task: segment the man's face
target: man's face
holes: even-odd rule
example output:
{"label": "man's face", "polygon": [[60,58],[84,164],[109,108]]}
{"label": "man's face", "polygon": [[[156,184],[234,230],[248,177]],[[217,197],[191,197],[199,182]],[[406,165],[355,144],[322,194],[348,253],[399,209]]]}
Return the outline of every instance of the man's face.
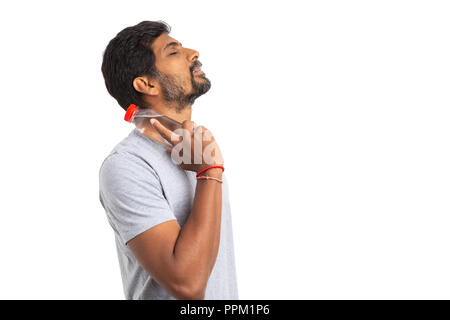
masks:
{"label": "man's face", "polygon": [[175,102],[178,110],[182,110],[187,104],[192,104],[196,98],[207,92],[211,88],[211,83],[200,68],[202,64],[198,61],[199,53],[196,51],[188,48],[184,48],[179,42],[167,34],[163,33],[153,42],[152,46],[156,59],[155,63],[158,73],[156,79],[160,84],[163,96],[168,103]]}

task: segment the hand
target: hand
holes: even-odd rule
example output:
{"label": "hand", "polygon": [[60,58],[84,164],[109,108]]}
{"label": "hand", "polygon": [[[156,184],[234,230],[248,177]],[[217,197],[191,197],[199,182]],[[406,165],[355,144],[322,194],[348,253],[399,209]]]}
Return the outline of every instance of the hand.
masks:
{"label": "hand", "polygon": [[207,167],[215,165],[223,165],[224,161],[220,150],[210,130],[202,126],[195,127],[195,122],[186,119],[182,124],[182,128],[177,129],[173,132],[164,126],[156,119],[151,119],[152,126],[159,132],[161,136],[169,142],[173,146],[166,149],[166,150],[171,152],[171,157],[173,161],[180,165],[181,169],[198,172]]}

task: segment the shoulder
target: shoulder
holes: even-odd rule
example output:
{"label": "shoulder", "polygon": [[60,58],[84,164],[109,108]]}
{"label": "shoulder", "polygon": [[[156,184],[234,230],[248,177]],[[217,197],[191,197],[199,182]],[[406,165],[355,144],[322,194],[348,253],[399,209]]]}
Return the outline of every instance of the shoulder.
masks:
{"label": "shoulder", "polygon": [[156,172],[149,163],[138,156],[127,152],[119,152],[115,151],[108,155],[103,162],[99,171],[100,187],[111,187],[118,185],[126,186],[130,183],[134,185],[139,184],[149,184],[154,183],[159,184],[159,178]]}
{"label": "shoulder", "polygon": [[101,165],[100,170],[101,173],[114,172],[125,170],[126,171],[131,169],[140,164],[139,158],[130,153],[124,152],[113,151],[106,157]]}

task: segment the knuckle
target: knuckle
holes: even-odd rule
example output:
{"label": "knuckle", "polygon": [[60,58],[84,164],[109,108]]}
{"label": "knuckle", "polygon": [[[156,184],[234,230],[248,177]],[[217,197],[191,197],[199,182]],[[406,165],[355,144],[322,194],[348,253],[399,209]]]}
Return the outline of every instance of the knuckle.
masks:
{"label": "knuckle", "polygon": [[194,125],[194,122],[190,120],[184,120],[182,123],[183,128],[187,128]]}

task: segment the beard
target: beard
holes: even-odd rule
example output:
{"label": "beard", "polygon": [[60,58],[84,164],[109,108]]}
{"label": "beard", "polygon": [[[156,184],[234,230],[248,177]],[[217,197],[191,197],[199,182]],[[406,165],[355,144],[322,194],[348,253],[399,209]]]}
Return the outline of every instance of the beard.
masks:
{"label": "beard", "polygon": [[193,66],[190,70],[190,77],[192,89],[192,93],[186,94],[184,89],[175,78],[159,72],[160,71],[156,71],[156,77],[161,86],[163,96],[169,106],[170,105],[176,104],[176,111],[179,112],[188,106],[193,104],[198,97],[209,91],[211,84],[210,80],[204,74],[196,76],[204,80],[196,80],[193,71]]}

